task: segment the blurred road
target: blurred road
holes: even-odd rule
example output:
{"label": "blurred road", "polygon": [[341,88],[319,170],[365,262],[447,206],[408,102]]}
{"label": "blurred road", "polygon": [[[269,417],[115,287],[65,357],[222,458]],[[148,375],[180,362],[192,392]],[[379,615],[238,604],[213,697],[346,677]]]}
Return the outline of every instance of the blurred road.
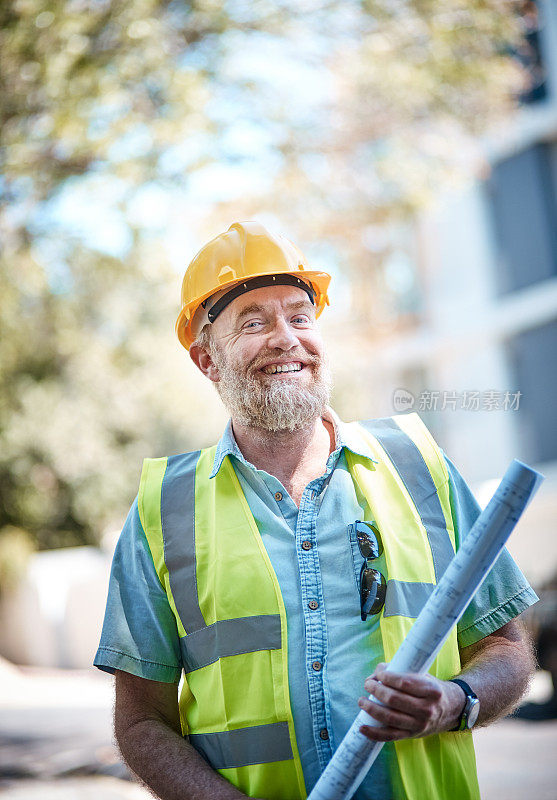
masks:
{"label": "blurred road", "polygon": [[523,800],[527,798],[534,800],[557,800],[557,721],[533,723],[507,719],[479,731],[474,736],[482,800]]}
{"label": "blurred road", "polygon": [[39,780],[18,782],[7,789],[0,788],[0,796],[9,800],[153,800],[153,795],[146,790],[134,784],[113,778],[95,776],[87,778],[56,780],[52,781]]}
{"label": "blurred road", "polygon": [[[152,794],[126,779],[128,775],[111,740],[112,678],[93,669],[77,672],[31,668],[18,669],[0,660],[0,797],[10,800],[152,800]],[[557,800],[557,720],[536,723],[507,719],[475,733],[478,770],[483,800],[522,800],[526,796],[539,800]],[[538,702],[546,698],[549,687],[546,674],[539,673],[528,699]]]}

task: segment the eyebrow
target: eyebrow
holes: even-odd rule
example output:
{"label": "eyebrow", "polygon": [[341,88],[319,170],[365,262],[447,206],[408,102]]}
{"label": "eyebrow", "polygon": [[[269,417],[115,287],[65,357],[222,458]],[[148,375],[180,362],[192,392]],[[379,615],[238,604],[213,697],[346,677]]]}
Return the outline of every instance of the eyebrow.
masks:
{"label": "eyebrow", "polygon": [[[237,314],[236,321],[237,322],[252,313],[257,313],[265,310],[264,306],[254,303],[252,303],[243,309]],[[298,301],[294,301],[286,305],[286,310],[293,310],[305,308],[309,310],[314,309],[314,306],[307,300],[302,300]]]}

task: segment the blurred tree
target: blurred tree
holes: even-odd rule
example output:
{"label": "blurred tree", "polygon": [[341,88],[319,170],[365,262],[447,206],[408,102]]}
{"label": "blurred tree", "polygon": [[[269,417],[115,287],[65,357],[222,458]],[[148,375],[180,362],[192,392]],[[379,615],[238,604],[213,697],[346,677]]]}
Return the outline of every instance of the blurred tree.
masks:
{"label": "blurred tree", "polygon": [[[292,25],[289,58],[295,50],[307,52],[323,79],[316,105],[299,103],[288,69],[280,92],[272,90],[270,77],[263,70],[251,81],[250,107],[266,119],[283,121],[276,145],[283,156],[274,178],[272,212],[304,241],[323,243],[316,254],[341,265],[355,288],[351,318],[368,337],[374,331],[388,329],[399,309],[393,307],[393,298],[384,271],[391,255],[395,253],[408,220],[446,184],[459,185],[487,168],[478,137],[508,116],[533,78],[513,56],[518,49],[530,49],[524,38],[530,27],[521,14],[523,2],[490,0],[370,0],[361,4],[320,5],[315,17],[315,27],[322,31],[326,18],[335,38],[319,37],[320,47],[306,30]],[[240,199],[241,214],[246,218],[261,210],[261,196]],[[237,213],[238,199],[233,197],[226,210]]]}
{"label": "blurred tree", "polygon": [[[151,442],[164,440],[173,413],[150,401],[146,373],[156,382],[157,338],[141,337],[141,330],[156,328],[154,308],[172,318],[175,309],[164,297],[171,277],[154,250],[123,216],[132,192],[157,173],[158,158],[177,141],[208,126],[202,108],[207,99],[207,85],[218,56],[220,34],[234,24],[219,3],[175,3],[146,0],[69,0],[18,0],[0,8],[1,84],[0,120],[2,152],[0,277],[2,289],[0,312],[0,529],[15,524],[28,530],[41,548],[93,541],[127,501],[130,485],[136,484],[139,461]],[[71,187],[83,182],[87,191],[77,215],[95,217],[94,190],[111,177],[111,195],[99,202],[109,214],[100,224],[120,224],[119,258],[98,250],[94,232],[85,243],[80,232],[63,230],[57,209]],[[197,47],[209,46],[212,56],[211,68],[188,66],[187,57]]]}
{"label": "blurred tree", "polygon": [[115,523],[129,499],[142,455],[171,452],[211,441],[208,430],[200,435],[199,420],[208,418],[206,397],[201,401],[194,378],[182,376],[169,322],[176,314],[178,282],[164,244],[169,220],[179,216],[180,246],[197,244],[231,218],[270,214],[302,242],[314,240],[342,256],[342,267],[363,278],[362,303],[381,281],[381,225],[413,210],[447,172],[460,165],[464,138],[507,110],[524,84],[508,52],[523,36],[515,3],[498,0],[252,0],[196,0],[15,0],[0,6],[1,239],[0,270],[0,525],[26,529],[40,548],[96,541],[107,525]]}

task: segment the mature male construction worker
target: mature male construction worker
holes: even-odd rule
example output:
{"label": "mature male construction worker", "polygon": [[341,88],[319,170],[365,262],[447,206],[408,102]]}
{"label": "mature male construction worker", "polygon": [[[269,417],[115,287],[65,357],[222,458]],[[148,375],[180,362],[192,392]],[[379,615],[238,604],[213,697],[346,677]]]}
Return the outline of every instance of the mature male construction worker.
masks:
{"label": "mature male construction worker", "polygon": [[[129,512],[114,558],[106,615],[96,666],[116,674],[115,731],[123,756],[134,772],[163,800],[226,800],[244,797],[296,800],[307,796],[361,707],[384,725],[361,730],[369,738],[388,742],[355,796],[359,800],[462,800],[479,797],[471,730],[473,723],[485,724],[507,712],[523,694],[533,667],[530,648],[515,618],[537,598],[507,552],[500,559],[426,675],[397,675],[383,671],[480,510],[468,488],[415,413],[350,425],[340,421],[328,405],[330,385],[325,348],[315,321],[326,305],[330,275],[310,268],[299,248],[256,222],[237,223],[207,244],[193,259],[184,277],[177,335],[197,367],[214,383],[231,418],[218,445],[200,451],[144,461],[138,496]],[[369,702],[370,692],[384,705]],[[185,672],[178,701],[178,683]]]}

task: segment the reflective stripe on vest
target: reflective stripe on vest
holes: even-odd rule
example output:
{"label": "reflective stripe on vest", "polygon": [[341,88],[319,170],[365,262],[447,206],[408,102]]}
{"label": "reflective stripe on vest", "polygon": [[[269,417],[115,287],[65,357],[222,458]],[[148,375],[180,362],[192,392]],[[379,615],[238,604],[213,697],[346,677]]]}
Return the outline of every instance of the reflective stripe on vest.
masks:
{"label": "reflective stripe on vest", "polygon": [[280,615],[261,615],[217,621],[213,624],[192,632],[181,640],[183,662],[186,673],[194,671],[217,661],[219,658],[262,650],[280,649],[281,645]]}
{"label": "reflective stripe on vest", "polygon": [[395,466],[411,497],[419,513],[428,536],[435,569],[435,581],[438,582],[454,555],[454,549],[447,532],[444,515],[434,482],[422,455],[417,446],[392,418],[383,418],[360,423],[364,428],[375,436]]}
{"label": "reflective stripe on vest", "polygon": [[223,657],[261,650],[280,648],[280,615],[275,615],[219,620],[211,625],[206,624],[199,606],[196,572],[195,537],[195,472],[201,451],[168,458],[161,494],[161,520],[166,564],[170,575],[170,585],[178,614],[186,628],[187,638],[181,637],[182,657],[186,673],[208,665]]}
{"label": "reflective stripe on vest", "polygon": [[[215,478],[208,480],[216,447],[196,453],[145,461],[138,507],[157,570],[176,617],[186,677],[180,700],[180,713],[184,733],[208,761],[245,794],[269,799],[306,797],[289,700],[285,609],[275,574],[229,458],[225,458]],[[388,583],[385,608],[379,619],[386,659],[390,660],[452,556],[454,536],[447,488],[448,472],[439,451],[417,414],[354,424],[378,462],[376,466],[346,450],[349,469],[372,518],[376,519],[384,536]],[[397,742],[396,798],[421,799],[425,787],[431,800],[441,800],[456,780],[459,800],[478,798],[471,738],[465,732]],[[450,677],[459,671],[458,649],[454,632],[430,670],[440,678]]]}
{"label": "reflective stripe on vest", "polygon": [[[445,519],[436,488],[423,456],[413,441],[392,418],[383,418],[358,423],[378,440],[394,465],[417,509],[427,534],[434,564],[436,584],[454,556],[454,550],[446,528]],[[411,618],[416,618],[436,585],[422,582],[403,582],[392,579],[387,582],[384,616],[400,615]]]}
{"label": "reflective stripe on vest", "polygon": [[188,625],[188,631],[194,631],[204,627],[205,623],[199,605],[196,587],[195,532],[195,471],[201,450],[176,457],[169,458],[162,485],[161,500],[161,518],[166,563],[170,576],[170,584],[177,610],[183,623]]}
{"label": "reflective stripe on vest", "polygon": [[230,731],[205,734],[189,734],[189,741],[206,759],[216,769],[226,769],[253,765],[257,764],[290,760],[293,756],[289,738],[288,724],[283,722],[273,724],[246,728]]}

